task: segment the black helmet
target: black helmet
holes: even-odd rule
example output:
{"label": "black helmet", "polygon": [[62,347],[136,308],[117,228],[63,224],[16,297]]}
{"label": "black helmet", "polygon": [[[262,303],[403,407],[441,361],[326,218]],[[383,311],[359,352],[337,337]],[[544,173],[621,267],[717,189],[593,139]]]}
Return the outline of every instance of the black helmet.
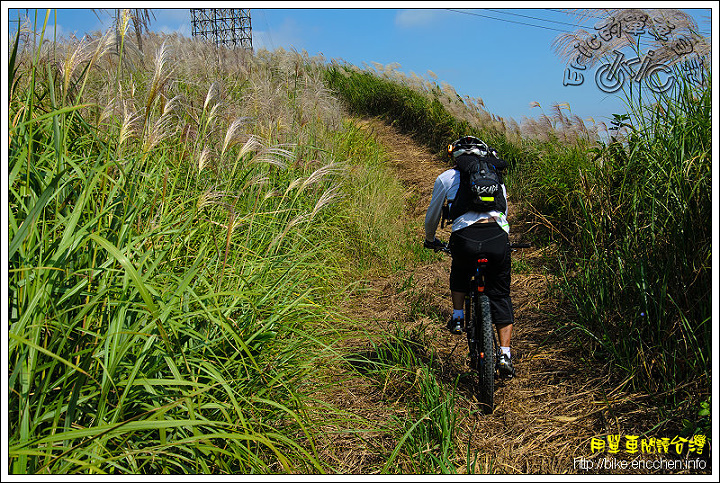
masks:
{"label": "black helmet", "polygon": [[452,159],[463,154],[475,154],[479,156],[484,157],[488,155],[489,149],[486,143],[476,137],[470,136],[465,136],[448,145],[448,156]]}

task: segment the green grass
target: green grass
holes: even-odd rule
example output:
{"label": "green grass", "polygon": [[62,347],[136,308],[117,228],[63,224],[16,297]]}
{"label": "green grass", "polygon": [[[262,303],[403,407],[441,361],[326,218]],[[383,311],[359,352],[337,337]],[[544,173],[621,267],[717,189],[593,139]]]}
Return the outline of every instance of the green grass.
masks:
{"label": "green grass", "polygon": [[[636,89],[628,99],[628,110],[615,121],[631,121],[610,140],[601,140],[593,130],[575,123],[571,133],[561,128],[576,119],[563,112],[564,105],[554,106],[552,118],[544,114],[519,137],[508,125],[490,122],[476,105],[460,98],[454,91],[399,74],[393,66],[362,70],[352,66],[335,64],[327,72],[328,83],[352,111],[360,115],[381,116],[438,153],[458,136],[471,133],[493,144],[512,166],[505,181],[514,197],[518,215],[533,227],[526,235],[536,246],[552,242],[557,248],[555,266],[562,283],[557,286],[558,297],[568,300],[576,313],[571,317],[585,346],[596,348],[596,357],[612,362],[620,379],[629,378],[630,388],[665,395],[659,404],[689,411],[692,391],[709,392],[711,324],[710,267],[710,105],[710,81],[699,87],[677,70],[678,88],[671,94],[656,95]],[[527,268],[517,260],[512,269],[520,273]],[[689,383],[690,390],[675,390]],[[709,68],[704,77],[712,78]]]}
{"label": "green grass", "polygon": [[[411,85],[391,72],[381,76],[290,52],[216,51],[209,45],[173,36],[146,36],[142,60],[125,34],[118,49],[111,34],[88,44],[48,39],[49,16],[37,18],[42,48],[34,48],[30,36],[13,40],[9,57],[8,282],[9,301],[8,418],[9,469],[13,474],[333,473],[333,464],[317,452],[320,435],[307,408],[323,402],[314,400],[325,361],[341,356],[333,346],[344,333],[338,313],[367,276],[401,270],[433,255],[410,238],[414,227],[402,226],[403,188],[385,166],[386,152],[343,116],[334,92],[354,114],[382,116],[439,153],[458,136],[474,133],[496,147],[512,166],[506,182],[526,217],[536,225],[531,237],[558,243],[562,295],[575,307],[574,325],[596,357],[608,359],[633,388],[664,395],[663,403],[684,413],[687,431],[707,431],[710,371],[710,90],[684,82],[674,96],[629,100],[628,113],[634,124],[627,137],[596,146],[591,135],[573,136],[551,127],[531,138],[446,88]],[[394,464],[413,472],[454,472],[458,454],[453,392],[435,379],[431,356],[416,333],[399,332],[383,340],[371,339],[376,355],[362,373],[398,396],[407,393],[408,421],[389,421],[381,430],[394,436],[397,443],[377,470],[395,471]],[[416,297],[412,310],[429,311]],[[515,260],[513,270],[526,270],[522,260]]]}
{"label": "green grass", "polygon": [[[320,369],[335,303],[347,297],[347,288],[381,262],[391,264],[398,255],[393,229],[401,202],[385,207],[388,196],[401,200],[396,181],[387,174],[379,146],[369,145],[356,127],[340,121],[335,101],[325,95],[315,63],[293,53],[227,54],[226,63],[203,69],[209,46],[177,38],[149,36],[144,43],[145,52],[156,52],[155,62],[139,62],[129,50],[114,58],[103,41],[85,46],[66,41],[36,49],[18,37],[10,58],[9,239],[9,463],[12,474],[87,473],[320,473],[333,470],[316,453],[316,436],[304,411],[313,395],[307,382]],[[53,62],[53,58],[71,59],[73,52],[84,59],[76,65]],[[273,90],[284,95],[266,97]]]}
{"label": "green grass", "polygon": [[457,473],[454,461],[457,457],[456,428],[458,414],[455,408],[456,395],[453,388],[449,395],[436,378],[431,365],[422,365],[416,372],[416,380],[419,386],[419,397],[413,401],[413,417],[404,420],[405,433],[383,468],[388,471],[394,460],[394,455],[402,449],[408,454],[405,459],[407,467],[402,473],[429,474],[441,474]]}
{"label": "green grass", "polygon": [[631,128],[625,140],[614,140],[596,151],[595,168],[583,174],[582,188],[572,192],[577,201],[568,215],[576,219],[581,229],[574,235],[579,263],[577,276],[567,281],[566,288],[581,317],[623,369],[635,377],[635,385],[651,392],[666,391],[690,381],[699,381],[703,391],[708,389],[711,333],[710,226],[707,221],[711,218],[710,88],[697,86],[684,79],[678,70],[678,79],[683,80],[675,93],[651,99],[629,98]]}
{"label": "green grass", "polygon": [[396,406],[401,403],[408,408],[408,414],[383,423],[386,431],[394,435],[397,443],[378,470],[384,474],[431,474],[456,472],[457,446],[456,424],[458,417],[455,407],[457,395],[452,387],[449,392],[437,379],[435,375],[437,368],[434,362],[435,353],[425,335],[423,325],[405,329],[398,320],[389,334],[370,336],[369,350],[347,356],[346,361],[356,372],[373,381],[381,392],[383,404]]}
{"label": "green grass", "polygon": [[444,153],[449,141],[477,131],[467,122],[459,120],[450,113],[436,96],[428,95],[398,82],[380,77],[369,71],[357,71],[347,66],[334,65],[327,69],[326,80],[330,88],[339,94],[352,112],[362,115],[381,116],[403,131],[415,138],[417,142],[428,146],[438,153]]}

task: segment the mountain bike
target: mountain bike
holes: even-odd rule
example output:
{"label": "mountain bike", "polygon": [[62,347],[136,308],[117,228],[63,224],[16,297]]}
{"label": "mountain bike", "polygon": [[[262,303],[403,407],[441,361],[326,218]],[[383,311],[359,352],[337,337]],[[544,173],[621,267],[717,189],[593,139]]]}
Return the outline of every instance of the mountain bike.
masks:
{"label": "mountain bike", "polygon": [[[476,395],[484,414],[491,414],[494,409],[494,402],[495,380],[498,375],[499,345],[495,331],[488,297],[485,293],[485,272],[489,262],[482,254],[477,259],[472,275],[470,289],[465,298],[464,321],[464,332],[466,333],[469,351],[469,362],[471,370],[475,371],[477,376]],[[531,247],[525,243],[515,243],[510,245],[511,250]],[[434,250],[450,254],[450,248],[446,246]]]}

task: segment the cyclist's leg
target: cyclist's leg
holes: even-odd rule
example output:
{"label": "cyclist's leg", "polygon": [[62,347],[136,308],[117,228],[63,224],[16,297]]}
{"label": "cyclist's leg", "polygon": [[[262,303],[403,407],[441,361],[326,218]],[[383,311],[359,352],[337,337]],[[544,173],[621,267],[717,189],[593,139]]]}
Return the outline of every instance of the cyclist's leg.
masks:
{"label": "cyclist's leg", "polygon": [[453,308],[458,309],[463,308],[465,294],[469,291],[470,281],[472,275],[471,270],[472,267],[471,260],[473,254],[469,252],[463,236],[467,228],[452,232],[448,245],[451,251],[452,259],[450,273],[450,289],[452,293]]}
{"label": "cyclist's leg", "polygon": [[463,319],[465,315],[465,298],[466,294],[469,290],[471,275],[471,258],[462,239],[459,238],[464,230],[460,230],[452,233],[449,242],[449,246],[451,250],[452,258],[450,273],[450,283],[451,297],[453,308],[453,316],[448,323],[448,328],[455,334],[461,333],[457,330],[457,323],[453,321],[458,318]]}
{"label": "cyclist's leg", "polygon": [[[504,235],[494,239],[487,243],[488,255],[490,262],[485,279],[485,292],[489,297],[494,322],[498,328],[504,327],[503,334],[499,334],[502,342],[505,337],[511,337],[511,329],[514,319],[512,302],[510,297],[511,269],[510,248],[506,232]],[[503,229],[497,226],[497,230]]]}
{"label": "cyclist's leg", "polygon": [[465,301],[466,291],[451,291],[452,304],[454,310],[463,310]]}
{"label": "cyclist's leg", "polygon": [[513,324],[495,324],[497,329],[498,333],[499,342],[501,347],[509,347],[511,342],[512,334]]}
{"label": "cyclist's leg", "polygon": [[[499,367],[501,375],[508,377],[513,377],[515,371],[511,361],[511,343],[514,319],[512,303],[510,296],[510,273],[511,269],[510,256],[510,249],[507,234],[487,242],[488,257],[491,262],[486,273],[485,284],[485,292],[488,296],[493,318],[498,334],[498,340],[502,353],[500,358]],[[499,226],[496,230],[502,230]]]}

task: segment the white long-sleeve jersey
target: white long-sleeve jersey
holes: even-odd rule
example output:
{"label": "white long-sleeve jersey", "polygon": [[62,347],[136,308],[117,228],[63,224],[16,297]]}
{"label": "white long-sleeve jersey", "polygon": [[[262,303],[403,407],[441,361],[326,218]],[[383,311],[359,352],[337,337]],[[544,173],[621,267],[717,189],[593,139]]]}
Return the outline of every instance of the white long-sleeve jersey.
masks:
{"label": "white long-sleeve jersey", "polygon": [[[425,218],[425,234],[426,240],[430,242],[434,241],[438,225],[441,219],[442,209],[444,203],[446,199],[451,203],[455,198],[460,184],[460,172],[455,169],[449,169],[440,174],[437,178],[434,184],[431,200]],[[469,211],[455,219],[452,224],[452,232],[456,231],[471,225],[481,219],[485,218],[494,217],[496,221],[505,231],[509,233],[510,229],[507,219],[507,213],[502,213],[498,211],[492,211],[484,213]],[[506,200],[507,198],[506,189],[503,183],[502,187]]]}

